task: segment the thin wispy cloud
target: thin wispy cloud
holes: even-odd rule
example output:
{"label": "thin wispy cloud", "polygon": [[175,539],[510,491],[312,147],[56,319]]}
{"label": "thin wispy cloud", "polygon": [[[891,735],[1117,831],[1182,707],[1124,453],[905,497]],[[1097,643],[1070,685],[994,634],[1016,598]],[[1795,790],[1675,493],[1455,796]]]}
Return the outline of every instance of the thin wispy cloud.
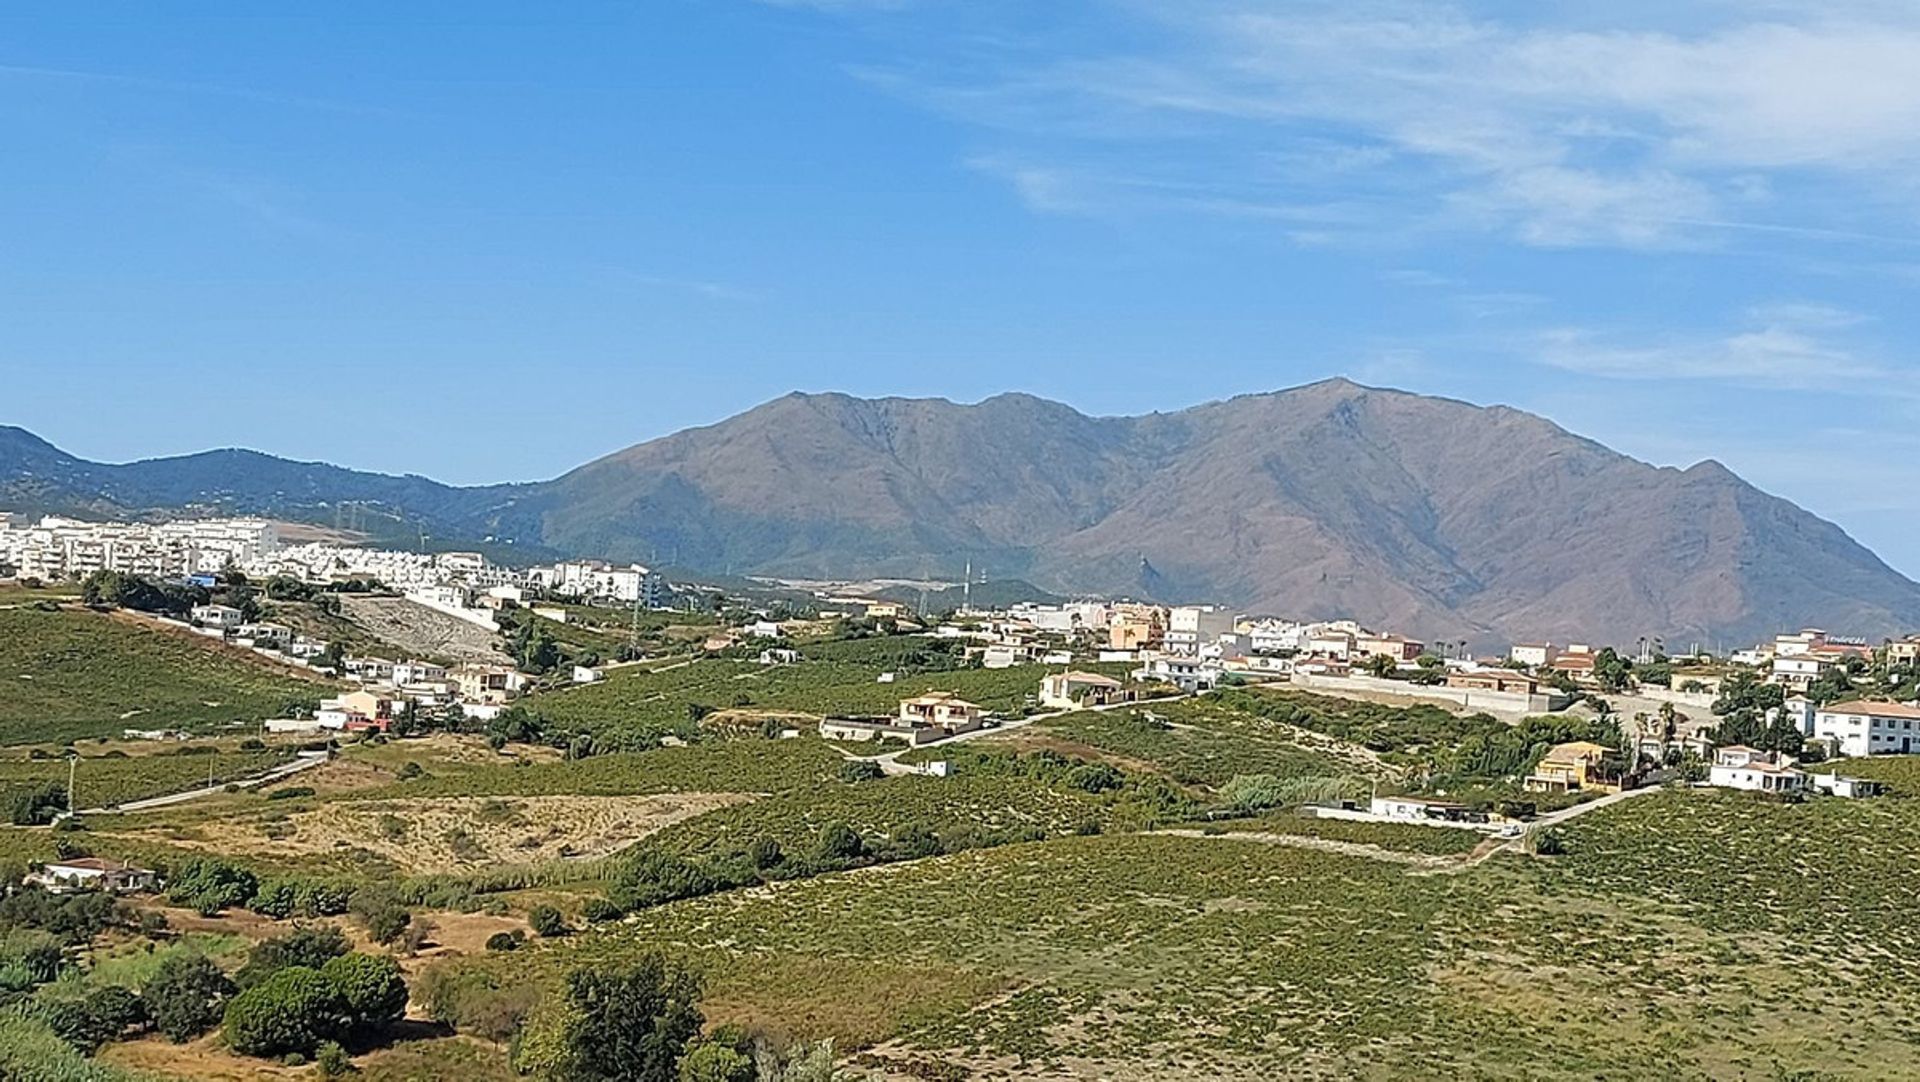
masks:
{"label": "thin wispy cloud", "polygon": [[1678,336],[1647,342],[1623,342],[1615,337],[1580,328],[1563,328],[1542,332],[1530,350],[1535,360],[1548,366],[1585,375],[1617,379],[1665,381],[1705,381],[1769,389],[1848,391],[1847,381],[1858,381],[1853,387],[1861,393],[1888,394],[1887,381],[1903,378],[1895,369],[1840,342],[1829,341],[1795,326],[1776,324],[1715,336]]}
{"label": "thin wispy cloud", "polygon": [[432,119],[425,114],[397,109],[388,106],[301,95],[265,92],[246,87],[100,71],[44,67],[0,63],[0,80],[29,80],[124,89],[143,92],[224,98],[312,111],[421,119]]}
{"label": "thin wispy cloud", "polygon": [[628,283],[649,288],[690,294],[712,301],[744,302],[760,299],[760,294],[752,290],[722,282],[702,279],[628,272],[623,271],[619,274]]}
{"label": "thin wispy cloud", "polygon": [[[1488,4],[1383,3],[1116,3],[1103,10],[1145,21],[1129,46],[1053,57],[1024,50],[946,57],[935,54],[862,69],[863,78],[976,126],[1002,145],[976,162],[1019,162],[999,172],[1036,212],[1088,212],[1114,199],[1171,212],[1242,214],[1250,207],[1362,203],[1374,209],[1367,222],[1334,230],[1470,229],[1495,232],[1531,246],[1655,248],[1713,246],[1744,230],[1830,242],[1907,243],[1920,241],[1898,213],[1880,230],[1875,207],[1913,208],[1920,196],[1910,177],[1920,160],[1920,8],[1888,4],[1683,4],[1666,17],[1628,8],[1620,26],[1597,26],[1594,13]],[[1162,188],[1065,185],[1088,171],[1154,179]],[[1181,198],[1176,186],[1201,180],[1234,190],[1210,199]]]}

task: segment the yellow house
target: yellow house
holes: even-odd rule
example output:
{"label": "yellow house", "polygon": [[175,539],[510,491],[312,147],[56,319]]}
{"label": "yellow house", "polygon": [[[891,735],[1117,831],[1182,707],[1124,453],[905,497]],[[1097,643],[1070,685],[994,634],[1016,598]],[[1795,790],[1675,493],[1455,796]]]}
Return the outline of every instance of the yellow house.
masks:
{"label": "yellow house", "polygon": [[956,732],[969,731],[980,727],[982,720],[982,707],[946,692],[932,692],[901,701],[898,717],[900,723],[917,726],[937,726]]}
{"label": "yellow house", "polygon": [[1617,779],[1610,779],[1602,771],[1602,763],[1614,750],[1603,745],[1586,741],[1575,741],[1554,746],[1543,757],[1533,772],[1524,779],[1525,788],[1531,791],[1558,793],[1582,791],[1617,792],[1620,787]]}

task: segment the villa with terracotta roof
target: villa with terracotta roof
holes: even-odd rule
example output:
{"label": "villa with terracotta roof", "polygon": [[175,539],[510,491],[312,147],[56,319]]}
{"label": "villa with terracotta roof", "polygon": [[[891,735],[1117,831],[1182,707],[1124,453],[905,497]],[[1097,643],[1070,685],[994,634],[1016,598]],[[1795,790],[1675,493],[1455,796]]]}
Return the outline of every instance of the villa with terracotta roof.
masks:
{"label": "villa with terracotta roof", "polygon": [[1785,793],[1801,791],[1808,787],[1808,776],[1796,768],[1794,760],[1777,752],[1765,752],[1742,745],[1732,745],[1717,749],[1709,774],[1709,783],[1714,786],[1770,793]]}

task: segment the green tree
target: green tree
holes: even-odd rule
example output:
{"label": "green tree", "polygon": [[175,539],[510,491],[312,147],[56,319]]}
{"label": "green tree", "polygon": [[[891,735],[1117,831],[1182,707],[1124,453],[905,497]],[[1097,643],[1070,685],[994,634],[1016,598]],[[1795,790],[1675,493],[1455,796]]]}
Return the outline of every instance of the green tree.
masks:
{"label": "green tree", "polygon": [[219,1024],[225,1003],[236,992],[236,986],[214,962],[199,954],[173,954],[163,960],[141,992],[155,1028],[175,1043],[185,1042]]}
{"label": "green tree", "polygon": [[259,984],[281,970],[296,967],[319,970],[330,961],[348,953],[350,945],[344,934],[336,927],[300,927],[282,936],[264,940],[251,949],[246,963],[234,976],[239,988],[246,989]]}
{"label": "green tree", "polygon": [[548,1077],[571,1082],[671,1082],[677,1078],[679,1062],[690,1041],[699,1034],[704,1019],[698,1008],[699,986],[694,974],[669,964],[658,955],[650,955],[627,967],[575,969],[567,978],[569,1018],[564,1031],[561,1057]]}
{"label": "green tree", "polygon": [[229,1001],[224,1012],[224,1030],[228,1045],[241,1054],[262,1057],[275,1057],[296,1052],[310,1057],[323,1041],[335,1039],[344,1031],[347,1020],[346,1010],[333,984],[318,971],[302,966],[283,969]]}
{"label": "green tree", "polygon": [[755,1082],[756,1075],[754,1063],[750,1056],[724,1041],[710,1039],[695,1043],[680,1060],[678,1071],[679,1082]]}
{"label": "green tree", "polygon": [[566,934],[568,929],[565,919],[557,907],[543,903],[532,908],[528,915],[529,925],[536,934],[546,938],[558,937]]}
{"label": "green tree", "polygon": [[409,995],[399,964],[389,956],[360,953],[350,953],[328,960],[319,972],[332,984],[344,1008],[350,1025],[362,1027],[381,1027],[396,1021],[404,1015]]}
{"label": "green tree", "polygon": [[204,915],[212,916],[226,908],[242,906],[251,900],[258,888],[258,880],[252,872],[232,863],[212,858],[196,858],[186,862],[176,869],[168,885],[167,895],[172,901],[194,908]]}
{"label": "green tree", "polygon": [[824,863],[844,862],[858,859],[864,852],[864,844],[859,834],[843,822],[833,822],[823,828],[817,838],[813,851],[814,858]]}

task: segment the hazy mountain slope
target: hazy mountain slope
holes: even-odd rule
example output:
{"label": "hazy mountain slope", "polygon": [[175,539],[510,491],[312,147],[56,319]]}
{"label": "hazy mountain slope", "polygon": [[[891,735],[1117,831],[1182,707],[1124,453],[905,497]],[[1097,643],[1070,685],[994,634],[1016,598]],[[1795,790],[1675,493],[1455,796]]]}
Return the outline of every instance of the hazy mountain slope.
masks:
{"label": "hazy mountain slope", "polygon": [[324,520],[342,500],[378,506],[397,523],[443,535],[511,539],[517,548],[666,562],[719,572],[836,576],[956,574],[964,563],[1047,589],[1219,600],[1253,610],[1312,616],[1346,615],[1427,636],[1493,642],[1510,638],[1736,640],[1810,623],[1876,636],[1920,627],[1920,590],[1831,524],[1753,488],[1714,462],[1683,470],[1649,467],[1522,411],[1365,388],[1336,380],[1141,418],[1093,418],[1027,395],[1003,395],[967,407],[943,401],[792,394],[722,422],[639,444],[542,484],[466,489],[228,451],[114,467],[81,462],[17,430],[0,429],[0,501],[146,512],[193,505]]}
{"label": "hazy mountain slope", "polygon": [[376,534],[416,534],[422,530],[472,538],[485,535],[490,515],[523,486],[454,487],[416,476],[399,477],[349,470],[322,463],[295,462],[247,450],[228,449],[121,464],[92,463],[64,453],[19,428],[0,426],[0,505],[35,513],[144,517],[186,511],[215,514],[257,514],[324,523],[336,522],[341,505],[354,505],[353,521]]}

